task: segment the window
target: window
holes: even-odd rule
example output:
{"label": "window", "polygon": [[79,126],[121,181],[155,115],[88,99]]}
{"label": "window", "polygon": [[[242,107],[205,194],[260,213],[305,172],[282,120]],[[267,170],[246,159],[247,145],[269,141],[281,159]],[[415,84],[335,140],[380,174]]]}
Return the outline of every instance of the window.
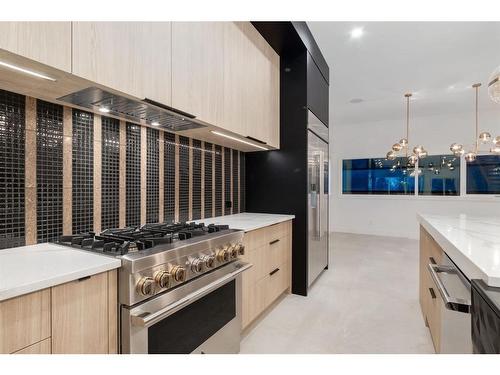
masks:
{"label": "window", "polygon": [[500,155],[479,155],[474,162],[467,163],[467,194],[500,194]]}
{"label": "window", "polygon": [[400,158],[390,161],[383,158],[376,158],[372,159],[359,159],[343,160],[343,170],[342,189],[344,194],[367,194],[390,195],[407,195],[414,194],[415,185],[414,172],[414,168],[406,167],[406,158]]}
{"label": "window", "polygon": [[454,156],[446,155],[436,155],[430,156],[420,160],[419,161],[418,195],[460,195],[460,159]]}

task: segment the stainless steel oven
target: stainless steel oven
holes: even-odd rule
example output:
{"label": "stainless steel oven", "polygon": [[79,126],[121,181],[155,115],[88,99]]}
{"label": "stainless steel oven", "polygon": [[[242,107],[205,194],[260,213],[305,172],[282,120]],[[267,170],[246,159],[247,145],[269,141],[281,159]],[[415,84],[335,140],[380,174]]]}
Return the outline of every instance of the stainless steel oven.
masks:
{"label": "stainless steel oven", "polygon": [[190,282],[140,303],[130,307],[123,305],[121,309],[121,353],[168,354],[208,353],[239,353],[241,322],[241,273],[252,266],[238,260],[200,276]]}

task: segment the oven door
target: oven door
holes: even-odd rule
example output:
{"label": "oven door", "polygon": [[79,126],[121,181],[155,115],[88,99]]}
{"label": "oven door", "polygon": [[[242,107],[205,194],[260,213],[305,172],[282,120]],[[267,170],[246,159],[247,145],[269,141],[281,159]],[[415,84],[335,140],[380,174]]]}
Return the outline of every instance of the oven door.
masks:
{"label": "oven door", "polygon": [[236,261],[212,272],[195,279],[184,285],[130,308],[122,306],[121,313],[121,353],[174,354],[203,353],[239,353],[241,325],[241,273],[253,265],[247,263]]}

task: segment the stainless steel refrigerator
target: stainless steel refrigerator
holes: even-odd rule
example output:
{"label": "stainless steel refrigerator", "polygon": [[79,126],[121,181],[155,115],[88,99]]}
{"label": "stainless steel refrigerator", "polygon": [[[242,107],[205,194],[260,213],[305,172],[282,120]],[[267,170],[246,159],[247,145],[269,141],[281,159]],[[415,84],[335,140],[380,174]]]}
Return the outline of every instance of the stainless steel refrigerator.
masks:
{"label": "stainless steel refrigerator", "polygon": [[324,124],[309,110],[308,117],[308,208],[308,288],[328,266],[329,230],[328,220],[329,204],[329,132],[328,127]]}

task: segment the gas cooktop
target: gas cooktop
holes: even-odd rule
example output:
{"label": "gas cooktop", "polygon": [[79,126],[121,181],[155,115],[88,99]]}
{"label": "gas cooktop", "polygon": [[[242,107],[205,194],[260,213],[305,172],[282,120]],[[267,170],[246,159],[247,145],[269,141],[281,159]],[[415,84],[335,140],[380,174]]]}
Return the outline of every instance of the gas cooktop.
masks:
{"label": "gas cooktop", "polygon": [[189,223],[182,222],[178,223],[164,223],[148,224],[138,227],[133,227],[106,229],[99,234],[93,232],[81,233],[73,235],[60,236],[59,243],[86,250],[112,255],[120,256],[135,252],[139,252],[160,245],[170,244],[213,233],[228,230],[230,226],[224,225],[217,225],[211,224],[206,226],[202,223]]}

